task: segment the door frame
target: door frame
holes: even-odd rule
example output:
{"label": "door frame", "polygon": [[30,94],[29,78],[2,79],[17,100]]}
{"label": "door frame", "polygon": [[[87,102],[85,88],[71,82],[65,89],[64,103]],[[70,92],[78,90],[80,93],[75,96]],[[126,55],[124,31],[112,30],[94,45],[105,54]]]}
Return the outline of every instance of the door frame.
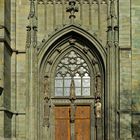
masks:
{"label": "door frame", "polygon": [[[95,122],[96,120],[94,110],[94,103],[95,99],[91,98],[87,98],[87,99],[85,98],[81,99],[83,98],[78,99],[78,97],[75,101],[75,106],[90,106],[91,111],[90,114],[90,132],[91,130],[90,135],[91,139],[89,140],[95,140],[95,136],[96,136],[94,133],[94,132],[98,132],[94,129],[96,129]],[[51,115],[53,116],[51,120],[51,124],[54,124],[54,125],[51,129],[50,132],[51,132],[50,136],[51,134],[51,140],[55,140],[55,135],[54,135],[55,133],[55,120],[54,116],[55,106],[69,106],[69,107],[71,106],[71,102],[70,102],[69,98],[60,98],[62,99],[57,98],[53,98],[52,101],[52,108],[51,113],[52,113]],[[93,133],[91,133],[92,131]],[[98,133],[100,133],[99,131]],[[64,103],[61,103],[62,102]]]}
{"label": "door frame", "polygon": [[[111,119],[110,112],[110,105],[109,101],[110,97],[108,95],[109,89],[108,74],[106,70],[107,64],[107,53],[106,48],[102,46],[100,42],[97,38],[81,28],[75,25],[69,25],[64,27],[63,28],[62,30],[56,31],[53,35],[46,39],[40,45],[37,51],[34,55],[30,56],[30,53],[31,49],[37,49],[35,48],[28,48],[27,53],[27,71],[36,70],[32,72],[32,76],[31,78],[29,74],[27,74],[27,98],[27,110],[26,123],[28,131],[29,132],[34,132],[32,133],[28,133],[27,135],[27,139],[30,135],[31,140],[35,140],[34,139],[35,136],[36,140],[45,140],[47,139],[43,139],[45,131],[49,132],[48,128],[44,125],[43,115],[44,97],[44,80],[43,80],[46,75],[46,64],[48,64],[47,68],[51,67],[52,65],[52,60],[48,59],[54,50],[57,50],[58,54],[61,53],[61,47],[60,49],[58,45],[63,44],[68,41],[68,39],[74,35],[79,39],[84,41],[89,49],[84,49],[84,47],[82,51],[86,54],[90,49],[92,51],[90,52],[95,52],[98,60],[103,71],[103,75],[102,80],[103,80],[102,99],[102,116],[101,120],[102,138],[99,140],[104,139],[105,139],[109,140],[111,131],[110,126],[109,119]],[[35,127],[33,127],[28,124],[34,124]],[[52,91],[47,90],[51,93],[49,94],[52,95]],[[96,61],[91,62],[95,65]],[[32,63],[30,61],[31,56],[32,57]],[[46,137],[49,137],[49,135],[45,134]],[[106,129],[104,129],[104,125],[105,125]],[[50,101],[50,106],[52,105]],[[48,98],[51,99],[51,97]],[[105,138],[104,136],[105,133]]]}

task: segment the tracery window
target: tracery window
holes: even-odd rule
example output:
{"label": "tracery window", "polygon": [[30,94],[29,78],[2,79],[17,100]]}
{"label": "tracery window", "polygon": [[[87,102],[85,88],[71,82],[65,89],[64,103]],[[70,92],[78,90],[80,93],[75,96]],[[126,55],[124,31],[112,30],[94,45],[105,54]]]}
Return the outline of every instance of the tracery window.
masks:
{"label": "tracery window", "polygon": [[56,70],[55,81],[55,96],[70,96],[70,87],[72,79],[74,80],[75,88],[75,92],[76,96],[90,96],[90,78],[91,80],[90,75],[89,68],[87,64],[83,58],[76,52],[72,50],[63,57],[57,66]]}

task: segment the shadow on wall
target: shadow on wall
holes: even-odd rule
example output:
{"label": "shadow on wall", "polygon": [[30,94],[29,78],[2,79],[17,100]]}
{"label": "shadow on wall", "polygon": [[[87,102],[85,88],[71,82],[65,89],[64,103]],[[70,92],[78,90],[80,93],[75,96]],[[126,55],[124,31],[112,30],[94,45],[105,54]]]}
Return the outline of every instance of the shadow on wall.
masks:
{"label": "shadow on wall", "polygon": [[4,137],[7,138],[11,138],[12,134],[12,117],[14,115],[10,112],[6,111],[4,114]]}
{"label": "shadow on wall", "polygon": [[132,95],[132,130],[133,138],[136,140],[140,140],[140,83],[135,90]]}
{"label": "shadow on wall", "polygon": [[[127,114],[127,113],[123,115],[122,113],[121,115],[121,130],[126,130],[125,131],[126,133],[128,129],[128,132],[126,135],[130,135],[128,133],[129,133],[132,132],[132,136],[134,140],[140,140],[140,84],[137,89],[136,87],[135,90],[132,94],[131,91],[132,90],[122,90],[124,91],[120,93],[120,108],[123,110],[125,110],[129,112],[129,111],[132,112]],[[124,136],[123,131],[119,132]],[[129,129],[130,127],[130,131]]]}
{"label": "shadow on wall", "polygon": [[[134,121],[132,125],[132,130],[133,138],[136,140],[140,140],[140,120],[134,123]],[[137,117],[140,119],[140,118],[139,114]]]}
{"label": "shadow on wall", "polygon": [[120,94],[120,108],[123,110],[131,110],[131,106],[132,102],[131,103],[132,99],[131,94],[131,90],[123,90]]}
{"label": "shadow on wall", "polygon": [[1,96],[3,92],[3,88],[1,86],[0,88],[0,96]]}

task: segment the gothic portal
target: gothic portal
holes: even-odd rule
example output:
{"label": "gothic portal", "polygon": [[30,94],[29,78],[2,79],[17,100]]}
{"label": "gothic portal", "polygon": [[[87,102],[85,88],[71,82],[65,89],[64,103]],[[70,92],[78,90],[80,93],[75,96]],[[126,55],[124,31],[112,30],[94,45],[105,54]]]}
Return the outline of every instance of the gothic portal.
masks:
{"label": "gothic portal", "polygon": [[[67,31],[68,32],[59,38],[61,38],[52,43],[52,45],[45,49],[49,50],[49,53],[44,53],[43,58],[41,63],[40,74],[40,92],[44,99],[44,103],[42,103],[42,107],[44,111],[42,113],[43,118],[39,122],[39,123],[43,121],[44,127],[40,128],[42,134],[43,140],[47,135],[48,139],[65,140],[65,139],[72,140],[76,139],[79,140],[88,140],[103,139],[104,133],[104,108],[105,80],[105,65],[101,55],[106,56],[105,51],[100,45],[100,47],[104,53],[100,55],[100,53],[93,43],[85,37],[87,33],[74,25],[71,25],[64,28],[63,32]],[[42,86],[42,80],[44,80],[44,84]],[[95,43],[99,42],[93,41]],[[56,36],[58,36],[56,32]],[[84,35],[81,34],[84,33]]]}
{"label": "gothic portal", "polygon": [[139,129],[140,125],[140,73],[140,52],[139,43],[140,33],[138,24],[140,19],[139,15],[140,1],[124,0],[0,0],[0,81],[0,140],[140,140],[140,134]]}

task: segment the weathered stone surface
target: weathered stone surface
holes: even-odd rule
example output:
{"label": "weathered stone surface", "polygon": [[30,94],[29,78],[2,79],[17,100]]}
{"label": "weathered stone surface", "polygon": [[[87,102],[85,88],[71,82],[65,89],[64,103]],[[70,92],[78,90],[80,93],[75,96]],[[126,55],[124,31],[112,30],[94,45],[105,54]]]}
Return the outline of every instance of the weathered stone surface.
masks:
{"label": "weathered stone surface", "polygon": [[[16,139],[21,140],[43,140],[41,138],[49,140],[49,129],[43,127],[42,115],[43,93],[35,92],[39,89],[37,81],[40,77],[35,76],[40,72],[36,70],[40,66],[36,66],[37,58],[30,54],[35,54],[35,50],[26,49],[26,26],[30,24],[31,28],[32,42],[34,39],[34,31],[33,27],[37,25],[37,42],[38,48],[42,49],[42,42],[50,42],[46,45],[46,49],[51,43],[52,36],[57,32],[59,36],[59,31],[69,25],[70,25],[69,12],[66,12],[66,7],[68,7],[68,1],[63,0],[61,1],[46,0],[40,1],[35,0],[35,10],[36,8],[35,18],[28,19],[30,8],[30,0],[0,0],[0,86],[3,90],[0,94],[0,139],[7,140],[12,140]],[[123,140],[127,139],[132,139],[139,140],[140,138],[139,128],[140,124],[140,48],[140,1],[138,0],[120,0],[119,3],[115,0],[115,9],[111,9],[113,13],[115,10],[115,16],[109,17],[110,12],[106,0],[98,2],[95,0],[83,0],[75,2],[79,11],[75,13],[74,26],[94,35],[104,48],[107,46],[107,35],[108,25],[115,26],[117,21],[119,24],[119,53],[115,56],[115,46],[111,45],[107,55],[108,57],[104,61],[108,60],[109,57],[110,66],[106,65],[106,76],[111,83],[109,88],[109,96],[106,92],[104,95],[108,95],[106,104],[110,104],[109,109],[105,108],[104,112],[110,111],[110,121],[108,120],[109,130],[107,131],[108,139],[112,140],[116,138]],[[27,66],[33,67],[36,69],[30,69],[27,74]],[[29,72],[34,75],[34,77],[28,78]],[[114,30],[109,38],[113,39],[114,35]],[[56,54],[61,54],[61,49],[54,53]],[[49,67],[51,67],[52,63],[49,63]],[[111,135],[108,131],[113,132]],[[32,57],[27,59],[27,56]],[[55,127],[53,123],[52,128]],[[31,88],[35,86],[35,89]],[[115,99],[110,101],[109,99]],[[109,23],[113,20],[111,24]]]}
{"label": "weathered stone surface", "polygon": [[140,123],[138,118],[140,117],[140,93],[140,75],[139,77],[140,71],[140,60],[139,62],[140,57],[139,40],[140,34],[138,21],[140,20],[139,14],[140,12],[139,7],[140,9],[140,1],[133,1],[132,4],[132,35],[132,108],[133,116],[132,114],[133,121],[132,125],[133,131],[133,135],[136,140],[140,139],[140,136],[138,131]]}

